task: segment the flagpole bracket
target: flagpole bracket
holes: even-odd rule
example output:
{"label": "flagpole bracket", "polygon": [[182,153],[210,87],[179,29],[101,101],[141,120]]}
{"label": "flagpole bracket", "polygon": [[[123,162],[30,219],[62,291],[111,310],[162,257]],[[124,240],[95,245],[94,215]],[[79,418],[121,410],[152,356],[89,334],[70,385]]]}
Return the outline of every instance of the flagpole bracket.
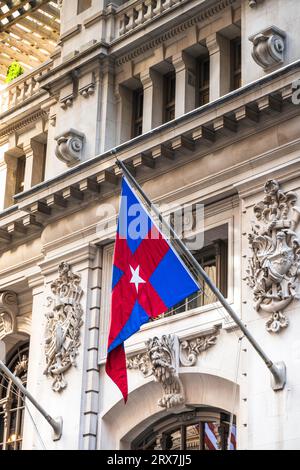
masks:
{"label": "flagpole bracket", "polygon": [[273,363],[271,367],[270,366],[271,378],[271,384],[272,388],[274,391],[278,391],[283,390],[286,384],[286,367],[285,362],[281,361],[279,362]]}
{"label": "flagpole bracket", "polygon": [[61,439],[62,435],[63,424],[63,420],[62,417],[57,417],[50,420],[52,421],[49,422],[53,429],[52,434],[52,439],[53,441],[57,441]]}

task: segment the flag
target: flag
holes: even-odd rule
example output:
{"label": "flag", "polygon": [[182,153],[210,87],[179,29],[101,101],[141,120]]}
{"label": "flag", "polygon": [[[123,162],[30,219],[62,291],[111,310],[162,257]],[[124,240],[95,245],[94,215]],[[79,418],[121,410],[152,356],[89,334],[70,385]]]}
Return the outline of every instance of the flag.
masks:
{"label": "flag", "polygon": [[138,197],[134,192],[125,178],[123,178],[121,199],[114,254],[112,282],[111,321],[108,342],[108,351],[106,365],[106,372],[119,388],[126,403],[128,392],[128,387],[124,341],[138,331],[143,324],[163,313],[176,304],[190,295],[199,290],[199,287],[183,262],[168,241],[160,231]]}

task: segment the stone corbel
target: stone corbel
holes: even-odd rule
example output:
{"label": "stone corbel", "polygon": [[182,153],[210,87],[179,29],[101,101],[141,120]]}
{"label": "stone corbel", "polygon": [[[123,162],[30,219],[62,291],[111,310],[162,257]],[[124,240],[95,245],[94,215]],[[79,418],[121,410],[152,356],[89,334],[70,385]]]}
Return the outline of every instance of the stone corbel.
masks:
{"label": "stone corbel", "polygon": [[95,93],[95,75],[92,71],[79,79],[79,88],[78,90],[79,94],[85,98],[87,98]]}
{"label": "stone corbel", "polygon": [[217,338],[217,330],[212,334],[208,334],[180,342],[176,335],[164,335],[160,338],[157,337],[151,338],[146,342],[146,352],[138,354],[127,359],[127,368],[130,370],[134,369],[140,371],[145,378],[149,377],[153,375],[156,381],[160,383],[163,389],[163,397],[157,402],[160,407],[168,409],[185,404],[185,397],[183,385],[179,375],[179,369],[180,365],[186,367],[196,365],[198,356],[204,351],[216,344]]}
{"label": "stone corbel", "polygon": [[54,138],[57,142],[55,151],[56,157],[68,165],[71,165],[80,162],[82,158],[82,154],[85,138],[85,134],[73,129],[70,129]]}
{"label": "stone corbel", "polygon": [[16,317],[18,313],[18,307],[17,296],[15,292],[9,291],[0,292],[0,340],[6,336],[12,334],[16,332]]}
{"label": "stone corbel", "polygon": [[74,75],[71,82],[64,86],[60,92],[59,102],[62,109],[65,110],[73,105],[73,102],[76,97],[77,93],[76,88],[76,83],[77,77]]}
{"label": "stone corbel", "polygon": [[284,59],[285,45],[286,47],[285,40],[286,36],[285,32],[274,26],[271,26],[249,37],[249,39],[253,44],[252,56],[255,62],[266,71],[267,71],[278,65],[283,63]]}

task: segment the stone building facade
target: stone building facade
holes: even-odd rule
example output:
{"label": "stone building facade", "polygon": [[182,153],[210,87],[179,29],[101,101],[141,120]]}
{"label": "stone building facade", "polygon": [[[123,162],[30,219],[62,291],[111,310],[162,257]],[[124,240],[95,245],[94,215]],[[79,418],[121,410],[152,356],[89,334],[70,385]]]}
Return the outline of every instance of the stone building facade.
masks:
{"label": "stone building facade", "polygon": [[[21,397],[7,380],[0,379],[0,448],[47,449],[194,449],[226,448],[228,439],[236,449],[300,449],[300,378],[299,304],[300,230],[300,111],[297,83],[300,74],[299,39],[300,9],[297,0],[99,0],[63,0],[60,4],[60,40],[48,60],[1,89],[0,124],[0,339],[6,347],[6,362],[53,417],[63,417],[62,439],[53,442],[49,425],[28,402],[25,407]],[[130,397],[125,407],[118,390],[104,372],[109,319],[113,247],[120,190],[121,174],[115,163],[116,156],[127,164],[154,203],[159,204],[167,217],[177,207],[204,204],[204,243],[195,255],[273,361],[285,361],[288,380],[283,390],[272,390],[268,369],[208,290],[147,324],[126,343]],[[159,355],[161,371],[157,370],[153,355]]]}

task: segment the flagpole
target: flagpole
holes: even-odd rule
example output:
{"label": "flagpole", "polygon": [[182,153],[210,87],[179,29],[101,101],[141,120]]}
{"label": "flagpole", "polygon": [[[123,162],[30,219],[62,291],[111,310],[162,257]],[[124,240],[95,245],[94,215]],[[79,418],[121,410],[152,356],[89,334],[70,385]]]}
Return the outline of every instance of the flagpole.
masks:
{"label": "flagpole", "polygon": [[121,169],[128,179],[143,198],[159,219],[162,224],[168,231],[176,242],[187,258],[197,273],[209,287],[233,320],[239,327],[245,336],[262,359],[272,374],[271,379],[271,385],[273,390],[276,391],[284,389],[286,382],[286,368],[285,363],[281,361],[276,363],[272,362],[243,323],[214,283],[212,281],[205,271],[179,237],[174,230],[164,218],[159,210],[150,200],[136,180],[122,161],[116,159],[117,166]]}
{"label": "flagpole", "polygon": [[52,439],[55,441],[60,439],[62,434],[62,427],[63,425],[61,417],[55,419],[51,417],[37,401],[31,394],[23,385],[19,379],[6,367],[4,363],[0,359],[0,368],[6,376],[10,378],[11,380],[18,388],[31,402],[47,421],[53,429],[53,434]]}

